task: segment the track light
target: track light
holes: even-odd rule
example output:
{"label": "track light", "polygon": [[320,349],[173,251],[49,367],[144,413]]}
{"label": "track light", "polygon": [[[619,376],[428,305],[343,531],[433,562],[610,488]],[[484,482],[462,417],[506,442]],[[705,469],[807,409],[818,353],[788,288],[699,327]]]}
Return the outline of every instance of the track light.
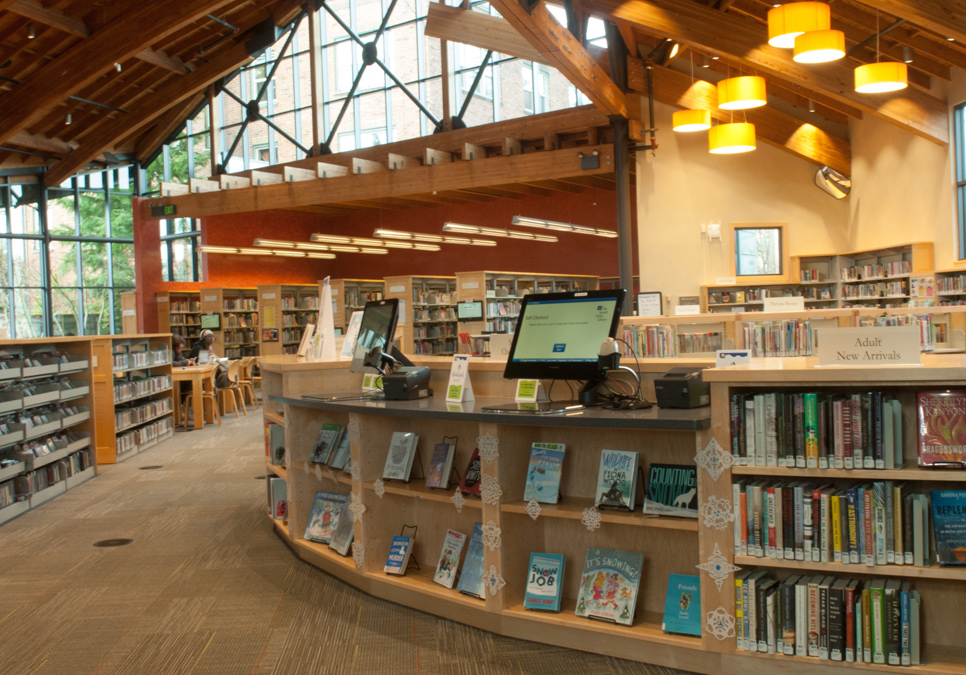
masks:
{"label": "track light", "polygon": [[702,62],[701,67],[704,68],[709,68],[710,66],[710,61],[708,56],[704,55],[702,58]]}
{"label": "track light", "polygon": [[907,64],[913,63],[913,52],[912,48],[908,46],[903,46],[903,61]]}
{"label": "track light", "polygon": [[[373,236],[394,241],[410,242],[439,243],[463,245],[486,246],[490,247],[498,245],[493,240],[439,235],[378,228],[373,232]],[[401,248],[388,241],[384,241],[383,246]]]}
{"label": "track light", "polygon": [[67,113],[65,119],[65,125],[71,125],[72,121],[72,117],[70,113]]}
{"label": "track light", "polygon": [[115,70],[119,73],[122,72],[122,66],[119,62],[115,62],[114,65]]}
{"label": "track light", "polygon": [[817,112],[816,111],[815,103],[810,98],[808,101],[808,112],[813,113]]}
{"label": "track light", "polygon": [[29,22],[27,25],[27,39],[34,39],[36,36],[35,28],[33,23]]}

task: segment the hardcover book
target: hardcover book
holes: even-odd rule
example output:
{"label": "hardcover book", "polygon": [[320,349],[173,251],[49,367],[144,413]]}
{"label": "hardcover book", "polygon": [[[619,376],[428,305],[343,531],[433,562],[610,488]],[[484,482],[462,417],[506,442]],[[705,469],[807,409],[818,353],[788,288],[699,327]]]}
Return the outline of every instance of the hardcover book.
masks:
{"label": "hardcover book", "polygon": [[461,555],[466,539],[466,534],[449,529],[445,537],[434,577],[435,582],[447,588],[452,588],[455,581]]}
{"label": "hardcover book", "polygon": [[285,451],[285,431],[283,426],[275,424],[268,424],[266,429],[267,433],[266,438],[269,462],[274,465],[279,466],[283,466]]}
{"label": "hardcover book", "polygon": [[318,491],[316,494],[304,537],[306,539],[323,543],[330,543],[339,517],[344,508],[347,499],[346,495]]}
{"label": "hardcover book", "polygon": [[338,424],[330,423],[324,423],[321,427],[320,432],[310,459],[314,463],[327,464],[334,451],[338,446],[341,436],[344,432],[344,427]]}
{"label": "hardcover book", "polygon": [[385,574],[392,574],[401,576],[405,574],[407,569],[412,550],[413,538],[399,535],[393,538],[384,568]]}
{"label": "hardcover book", "polygon": [[565,445],[560,443],[533,443],[531,447],[530,459],[523,499],[527,501],[534,500],[538,502],[555,504],[559,501],[560,484],[562,475],[562,464],[564,459]]}
{"label": "hardcover book", "polygon": [[530,557],[524,604],[525,609],[532,609],[552,611],[559,611],[562,597],[562,588],[565,572],[566,556],[560,554],[542,553],[533,552]]}
{"label": "hardcover book", "polygon": [[625,625],[632,625],[642,571],[643,559],[642,554],[593,547],[589,547],[586,556],[577,599],[576,612],[577,616],[606,620]]}
{"label": "hardcover book", "polygon": [[639,453],[635,451],[624,451],[603,449],[601,455],[595,503],[598,508],[608,508],[634,510],[635,506]]}
{"label": "hardcover book", "polygon": [[284,519],[287,514],[287,485],[285,479],[275,476],[271,477],[269,486],[271,494],[271,499],[270,512],[273,518],[278,519]]}
{"label": "hardcover book", "polygon": [[414,432],[393,432],[382,478],[400,480],[408,482],[412,468],[418,437]]}
{"label": "hardcover book", "polygon": [[944,490],[942,491],[932,491],[930,495],[932,505],[933,529],[937,558],[940,565],[966,565],[966,490]]}
{"label": "hardcover book", "polygon": [[919,466],[950,465],[966,466],[966,390],[953,390],[951,391],[928,391],[918,392],[917,399],[918,445]]}
{"label": "hardcover book", "polygon": [[693,575],[669,574],[668,586],[662,629],[667,632],[678,633],[699,636],[701,632],[700,587],[699,576]]}
{"label": "hardcover book", "polygon": [[354,535],[354,525],[351,510],[344,508],[339,516],[330,541],[329,547],[344,556],[348,555],[349,551]]}
{"label": "hardcover book", "polygon": [[465,472],[461,479],[459,487],[460,491],[466,494],[480,495],[481,484],[481,465],[478,448],[475,448]]}
{"label": "hardcover book", "polygon": [[340,438],[337,446],[334,452],[332,453],[328,462],[329,466],[335,469],[342,469],[345,465],[349,463],[351,450],[350,447],[350,441],[348,433],[343,432]]}
{"label": "hardcover book", "polygon": [[426,487],[447,489],[449,485],[449,478],[452,470],[452,466],[456,448],[456,445],[445,443],[435,444],[432,456],[429,463],[429,469],[425,483]]}
{"label": "hardcover book", "polygon": [[483,578],[484,564],[484,555],[482,537],[482,523],[476,521],[471,534],[457,587],[459,592],[483,599],[485,590]]}
{"label": "hardcover book", "polygon": [[696,467],[692,465],[664,464],[650,464],[643,508],[644,513],[698,518],[697,498],[697,480]]}

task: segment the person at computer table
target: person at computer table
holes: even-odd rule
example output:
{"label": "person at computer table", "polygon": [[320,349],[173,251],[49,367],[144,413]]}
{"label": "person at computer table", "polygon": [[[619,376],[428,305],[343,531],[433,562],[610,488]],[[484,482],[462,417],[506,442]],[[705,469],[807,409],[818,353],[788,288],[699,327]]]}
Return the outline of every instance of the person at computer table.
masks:
{"label": "person at computer table", "polygon": [[[215,361],[217,358],[212,349],[215,338],[214,333],[209,329],[204,329],[201,333],[199,338],[192,347],[189,354],[189,359],[193,359],[195,363],[201,363],[200,354],[203,350],[208,352],[208,361]],[[231,384],[227,375],[227,368],[219,363],[215,375],[215,385],[218,389],[227,387]]]}
{"label": "person at computer table", "polygon": [[185,352],[186,342],[184,338],[179,335],[172,335],[172,343],[174,351],[172,359],[172,365],[176,367],[192,366],[195,362],[189,356],[187,352]]}

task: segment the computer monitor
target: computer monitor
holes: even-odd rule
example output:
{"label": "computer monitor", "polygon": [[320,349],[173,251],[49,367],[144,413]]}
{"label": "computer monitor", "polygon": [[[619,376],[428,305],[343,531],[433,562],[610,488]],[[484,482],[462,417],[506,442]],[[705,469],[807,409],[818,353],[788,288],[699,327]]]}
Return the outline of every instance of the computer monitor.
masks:
{"label": "computer monitor", "polygon": [[203,314],[201,317],[201,329],[221,330],[220,322],[221,314]]}
{"label": "computer monitor", "polygon": [[484,316],[483,311],[483,301],[465,301],[457,303],[457,319],[462,322],[475,321],[483,321]]}
{"label": "computer monitor", "polygon": [[395,332],[398,315],[399,303],[397,299],[387,299],[367,302],[364,309],[349,371],[356,372],[372,372],[364,365],[364,360],[368,352],[375,347],[380,347],[387,355],[395,351],[391,341]]}
{"label": "computer monitor", "polygon": [[602,379],[598,357],[602,343],[607,337],[616,337],[625,291],[621,289],[606,290],[540,294],[531,294],[524,296],[504,373],[504,378],[586,380],[599,383]]}

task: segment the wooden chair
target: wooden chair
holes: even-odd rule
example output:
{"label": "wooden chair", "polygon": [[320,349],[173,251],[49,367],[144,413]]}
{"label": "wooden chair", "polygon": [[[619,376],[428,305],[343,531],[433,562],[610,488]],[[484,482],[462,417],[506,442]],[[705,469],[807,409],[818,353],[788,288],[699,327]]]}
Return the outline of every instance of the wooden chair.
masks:
{"label": "wooden chair", "polygon": [[[206,391],[202,393],[203,402],[202,409],[204,416],[204,401],[209,401],[212,409],[212,413],[219,426],[222,425],[217,401],[214,392]],[[193,392],[189,392],[183,402],[181,418],[182,424],[186,430],[188,427],[188,414],[192,409]]]}
{"label": "wooden chair", "polygon": [[253,407],[256,411],[259,407],[254,386],[253,373],[256,357],[245,357],[241,359],[240,375],[238,382],[243,395],[243,401],[246,396]]}
{"label": "wooden chair", "polygon": [[245,408],[244,399],[239,381],[241,365],[240,360],[234,360],[230,362],[228,369],[227,376],[230,383],[227,387],[223,387],[218,390],[219,401],[223,414],[228,414],[230,405],[230,410],[235,412],[236,418],[240,417],[238,405],[240,401],[242,413],[247,416],[247,409]]}

